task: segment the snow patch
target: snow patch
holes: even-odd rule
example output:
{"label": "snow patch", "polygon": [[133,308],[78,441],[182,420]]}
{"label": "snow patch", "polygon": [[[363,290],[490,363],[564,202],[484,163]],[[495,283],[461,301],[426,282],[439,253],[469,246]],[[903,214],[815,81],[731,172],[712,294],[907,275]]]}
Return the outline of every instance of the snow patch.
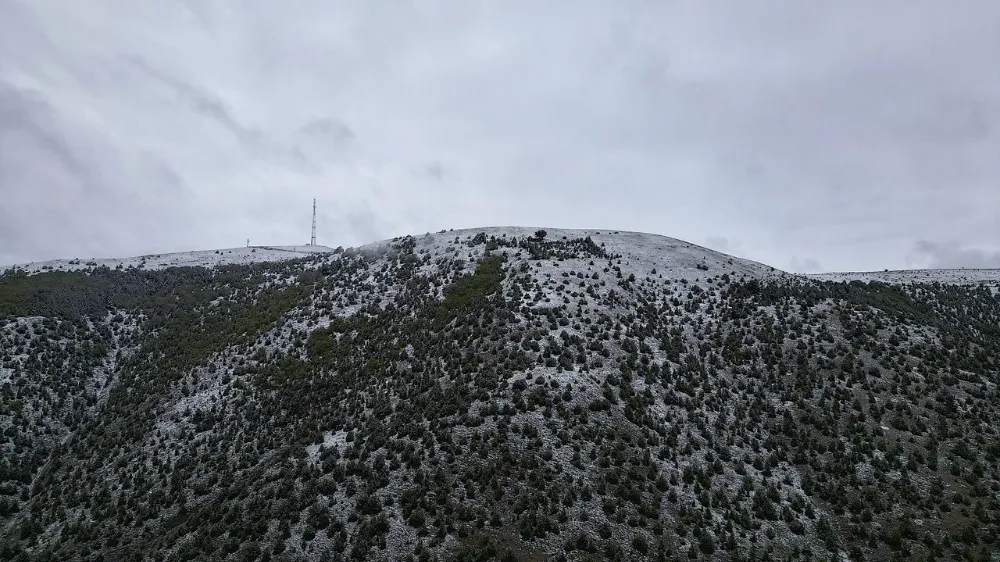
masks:
{"label": "snow patch", "polygon": [[318,461],[320,452],[323,449],[333,447],[340,449],[347,441],[347,433],[341,429],[334,433],[326,432],[323,435],[323,442],[318,444],[311,444],[306,447],[306,452],[309,459],[313,462]]}
{"label": "snow patch", "polygon": [[50,271],[74,271],[104,266],[113,269],[122,269],[137,268],[148,270],[156,270],[174,267],[214,267],[224,265],[245,265],[255,263],[283,261],[325,254],[333,253],[334,249],[324,246],[307,246],[253,246],[238,248],[146,255],[123,258],[62,259],[36,262],[0,267],[0,269],[14,268],[30,273],[38,273]]}
{"label": "snow patch", "polygon": [[821,281],[847,282],[856,280],[866,282],[881,282],[889,284],[913,284],[938,282],[943,284],[968,285],[986,284],[991,286],[991,290],[995,295],[1000,283],[1000,269],[943,269],[937,270],[925,269],[923,270],[902,270],[866,272],[842,272],[815,274],[806,275],[807,278]]}

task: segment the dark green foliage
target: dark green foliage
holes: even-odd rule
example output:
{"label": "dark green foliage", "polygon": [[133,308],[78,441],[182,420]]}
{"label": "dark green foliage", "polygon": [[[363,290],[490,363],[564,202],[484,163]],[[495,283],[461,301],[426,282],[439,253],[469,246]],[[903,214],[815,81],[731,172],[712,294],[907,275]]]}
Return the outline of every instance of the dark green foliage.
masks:
{"label": "dark green foliage", "polygon": [[[592,239],[501,238],[481,233],[447,240],[450,249],[430,255],[410,236],[381,249],[347,250],[317,261],[215,269],[135,270],[6,277],[5,311],[21,319],[0,326],[0,419],[0,558],[28,560],[520,560],[823,559],[842,551],[857,559],[955,559],[989,553],[1000,535],[996,389],[1000,305],[988,289],[937,285],[898,287],[875,284],[670,279],[666,268],[653,278],[621,269],[631,256],[609,256]],[[457,275],[475,260],[474,273]]]}
{"label": "dark green foliage", "polygon": [[37,315],[48,316],[80,317],[101,312],[109,308],[111,295],[114,291],[114,282],[106,275],[91,275],[81,272],[52,272],[30,277],[24,273],[13,272],[0,276],[0,318]]}
{"label": "dark green foliage", "polygon": [[499,256],[490,256],[481,261],[472,275],[464,276],[457,279],[444,290],[444,299],[442,306],[446,311],[455,312],[468,307],[480,305],[491,296],[496,294],[500,291],[503,278],[503,258]]}
{"label": "dark green foliage", "polygon": [[16,271],[0,276],[0,318],[26,316],[60,317],[72,320],[101,315],[111,309],[125,309],[146,308],[161,302],[165,297],[184,293],[191,290],[202,290],[211,283],[213,272],[202,268],[173,268],[160,272],[150,272],[133,269],[122,271],[101,267],[85,271],[63,272],[57,271],[28,276],[24,273]]}

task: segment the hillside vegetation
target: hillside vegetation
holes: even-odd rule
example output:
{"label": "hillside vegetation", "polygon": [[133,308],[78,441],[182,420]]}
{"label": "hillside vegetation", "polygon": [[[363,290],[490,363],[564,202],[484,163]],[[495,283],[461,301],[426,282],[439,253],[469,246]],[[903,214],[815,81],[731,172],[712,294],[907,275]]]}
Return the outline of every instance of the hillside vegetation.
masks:
{"label": "hillside vegetation", "polygon": [[0,275],[0,561],[348,560],[883,560],[990,560],[1000,547],[1000,300],[988,286],[835,282],[796,277],[677,241],[629,234],[479,230],[421,236],[282,262],[162,269],[89,267],[73,272]]}

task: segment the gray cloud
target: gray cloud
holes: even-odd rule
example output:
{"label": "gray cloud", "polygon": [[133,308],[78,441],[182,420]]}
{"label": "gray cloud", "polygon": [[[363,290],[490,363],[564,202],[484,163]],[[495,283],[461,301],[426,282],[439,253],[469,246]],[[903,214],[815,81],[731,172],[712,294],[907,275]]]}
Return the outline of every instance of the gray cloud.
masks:
{"label": "gray cloud", "polygon": [[294,138],[292,151],[300,166],[314,173],[321,173],[325,166],[331,164],[343,164],[350,151],[357,139],[355,132],[343,122],[335,118],[329,117],[320,117],[312,120],[297,131]]}
{"label": "gray cloud", "polygon": [[254,148],[260,143],[261,133],[256,130],[246,127],[235,118],[225,102],[213,95],[202,91],[198,86],[172,76],[152,67],[141,58],[129,56],[125,58],[126,64],[133,67],[156,82],[166,85],[172,93],[184,104],[188,105],[193,111],[214,121],[230,132],[249,147]]}
{"label": "gray cloud", "polygon": [[97,0],[51,8],[28,2],[0,3],[0,132],[0,263],[87,253],[108,255],[243,244],[246,237],[275,244],[302,240],[313,196],[329,217],[319,225],[320,242],[346,246],[370,241],[367,237],[496,224],[534,224],[643,230],[691,240],[739,240],[727,250],[780,267],[818,267],[854,270],[904,267],[917,241],[955,238],[959,248],[988,247],[999,239],[1000,76],[993,68],[1000,55],[995,30],[1000,4],[987,0],[945,4],[930,0],[876,0],[864,3],[783,1],[666,3],[649,0],[472,3],[359,0],[272,2],[119,2]]}
{"label": "gray cloud", "polygon": [[732,241],[725,237],[721,236],[710,236],[705,239],[706,246],[717,251],[735,255],[741,251],[741,244],[737,241]]}
{"label": "gray cloud", "polygon": [[[50,156],[56,165],[81,178],[84,182],[89,181],[89,173],[86,167],[75,154],[76,150],[70,146],[55,120],[55,112],[49,104],[32,92],[4,84],[0,84],[0,132],[6,136],[18,136],[25,140],[29,139],[38,144],[40,149]],[[0,168],[0,174],[10,169],[10,165]]]}
{"label": "gray cloud", "polygon": [[365,208],[359,208],[347,212],[342,215],[341,221],[345,223],[350,232],[358,239],[374,241],[386,238],[390,229],[371,209]]}
{"label": "gray cloud", "polygon": [[954,269],[961,268],[1000,268],[1000,250],[989,251],[978,248],[971,248],[956,242],[939,243],[923,240],[917,242],[908,257],[909,265],[920,267]]}
{"label": "gray cloud", "polygon": [[[156,157],[146,154],[136,154],[133,159],[123,159],[112,164],[96,153],[89,144],[93,139],[79,134],[50,104],[31,92],[0,83],[0,201],[0,257],[7,257],[9,262],[47,255],[90,254],[129,250],[122,242],[149,227],[156,219],[150,216],[165,201],[179,210],[184,208],[174,202],[185,197],[183,183],[176,173]],[[134,170],[145,180],[152,180],[146,190],[136,190],[122,182],[131,177]],[[113,223],[103,214],[109,209],[115,212]]]}
{"label": "gray cloud", "polygon": [[444,181],[446,176],[446,169],[443,163],[439,161],[434,161],[427,164],[424,168],[424,173],[429,177],[437,181]]}
{"label": "gray cloud", "polygon": [[343,123],[335,119],[326,117],[313,120],[301,129],[303,133],[309,136],[320,139],[326,139],[330,142],[340,145],[347,145],[355,139],[355,135],[353,131]]}
{"label": "gray cloud", "polygon": [[824,272],[824,268],[822,266],[817,260],[810,258],[804,258],[792,257],[789,263],[788,271],[799,273],[817,273]]}

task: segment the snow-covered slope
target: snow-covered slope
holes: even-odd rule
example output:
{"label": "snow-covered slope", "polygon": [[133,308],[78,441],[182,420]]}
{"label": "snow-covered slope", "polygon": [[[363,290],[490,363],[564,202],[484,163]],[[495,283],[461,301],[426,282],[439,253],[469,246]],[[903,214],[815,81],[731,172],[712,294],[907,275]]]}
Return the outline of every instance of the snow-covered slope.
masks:
{"label": "snow-covered slope", "polygon": [[[330,559],[474,559],[494,547],[500,559],[545,560],[721,559],[760,548],[765,559],[793,559],[808,548],[825,559],[851,548],[851,560],[887,560],[905,546],[913,559],[925,559],[943,536],[963,552],[984,551],[1000,533],[1000,504],[989,500],[1000,484],[996,361],[1000,354],[1000,301],[980,287],[837,287],[671,238],[630,232],[496,227],[418,234],[352,248],[264,247],[102,260],[103,268],[69,279],[43,275],[0,279],[0,457],[9,470],[0,470],[0,560],[185,559],[194,561],[278,558],[314,562]],[[134,274],[113,268],[244,263],[273,261],[221,276],[193,268]],[[899,279],[968,281],[969,275],[930,274]],[[900,536],[901,518],[921,521],[919,535]],[[957,515],[980,521],[955,534]],[[88,267],[75,261],[48,262],[52,268]]]}
{"label": "snow-covered slope", "polygon": [[[575,239],[589,237],[611,254],[620,255],[622,260],[620,266],[624,275],[634,274],[638,279],[651,275],[665,278],[694,280],[721,274],[754,278],[790,275],[767,265],[735,257],[684,241],[659,235],[634,232],[590,229],[546,229],[546,240]],[[133,267],[151,270],[183,266],[215,267],[220,265],[280,261],[333,252],[332,247],[307,246],[263,246],[148,255],[125,258],[87,259],[80,258],[43,261],[10,266],[31,273],[46,271],[71,271],[97,266],[129,268]],[[464,243],[481,232],[488,237],[521,239],[532,236],[541,229],[535,227],[488,227],[443,231],[415,236],[417,248],[435,255],[446,255],[474,261],[483,251],[482,247],[471,247]],[[369,243],[356,249],[372,251],[386,247],[398,238]]]}
{"label": "snow-covered slope", "polygon": [[[739,277],[760,278],[792,275],[767,265],[736,257],[678,239],[655,234],[624,231],[593,229],[567,229],[508,226],[452,230],[415,236],[416,248],[437,255],[457,256],[466,259],[475,259],[482,251],[482,247],[468,247],[465,243],[481,232],[487,237],[524,239],[533,236],[540,230],[546,230],[545,240],[552,241],[579,239],[588,237],[610,254],[622,256],[620,266],[624,277],[632,274],[641,279],[648,276],[692,280],[723,274]],[[386,246],[392,239],[368,244],[360,249],[373,249]]]}
{"label": "snow-covered slope", "polygon": [[[634,275],[640,279],[648,277],[695,281],[723,273],[736,277],[761,278],[798,276],[755,261],[739,258],[681,240],[654,234],[615,230],[546,228],[546,240],[562,240],[589,237],[611,254],[621,256],[620,268],[625,276]],[[97,266],[126,269],[132,267],[150,270],[187,266],[213,267],[223,265],[281,261],[335,252],[331,247],[302,245],[298,246],[255,246],[225,249],[145,255],[126,258],[85,259],[81,258],[52,260],[0,267],[0,271],[12,267],[31,273],[46,271],[71,271]],[[972,285],[983,284],[1000,288],[1000,269],[925,269],[864,272],[839,272],[803,275],[808,279],[836,282],[858,280],[901,284],[938,282],[948,284]],[[506,226],[450,230],[414,236],[418,250],[437,256],[457,257],[471,261],[479,258],[483,250],[481,246],[470,246],[465,243],[481,232],[487,237],[524,239],[543,229],[536,227]],[[378,251],[401,238],[371,242],[355,249],[361,251]],[[542,264],[543,273],[552,273],[549,265]]]}
{"label": "snow-covered slope", "polygon": [[69,271],[103,266],[126,269],[132,267],[154,270],[172,267],[212,267],[222,265],[280,261],[305,257],[313,255],[333,252],[328,246],[255,246],[225,249],[146,255],[124,258],[83,259],[79,258],[44,261],[9,266],[30,273],[46,271]]}
{"label": "snow-covered slope", "polygon": [[931,283],[936,282],[945,284],[966,285],[984,284],[994,286],[1000,286],[1000,269],[924,269],[922,270],[902,270],[863,272],[843,272],[816,274],[812,274],[805,276],[811,279],[837,282],[858,280],[867,282],[876,281],[893,284]]}

